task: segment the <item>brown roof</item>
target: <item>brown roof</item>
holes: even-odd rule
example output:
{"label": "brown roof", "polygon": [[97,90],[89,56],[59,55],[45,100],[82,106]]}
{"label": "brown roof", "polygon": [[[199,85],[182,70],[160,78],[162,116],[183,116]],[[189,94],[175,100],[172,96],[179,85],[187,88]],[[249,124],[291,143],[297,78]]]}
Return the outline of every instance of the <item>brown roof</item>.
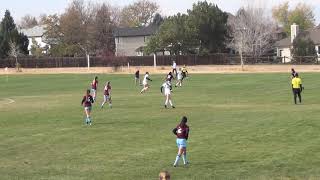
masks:
{"label": "brown roof", "polygon": [[[309,38],[317,45],[319,45],[320,43],[320,27],[316,27],[305,31],[300,32],[297,37],[298,38],[309,39]],[[291,46],[291,38],[289,37],[286,38],[276,42],[275,45],[275,47],[287,47]]]}

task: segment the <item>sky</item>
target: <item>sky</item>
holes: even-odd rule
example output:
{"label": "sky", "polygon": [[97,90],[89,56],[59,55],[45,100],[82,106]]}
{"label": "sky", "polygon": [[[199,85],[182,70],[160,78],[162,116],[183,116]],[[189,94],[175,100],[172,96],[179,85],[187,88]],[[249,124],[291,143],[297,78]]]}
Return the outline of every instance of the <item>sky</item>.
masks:
{"label": "sky", "polygon": [[[29,14],[37,17],[41,14],[52,14],[56,13],[60,14],[64,12],[65,9],[72,0],[0,0],[0,17],[2,18],[5,10],[8,9],[11,13],[17,23],[24,15]],[[264,8],[270,12],[273,6],[285,1],[287,0],[206,0],[218,5],[221,10],[235,14],[237,10],[241,7],[249,5],[253,5]],[[192,4],[199,0],[150,0],[156,2],[160,5],[160,13],[167,16],[175,14],[179,12],[183,13],[192,8]],[[300,2],[304,2],[312,6],[314,9],[316,24],[320,24],[320,0],[289,0],[291,8]],[[105,2],[113,5],[122,7],[138,0],[90,0],[96,2]]]}

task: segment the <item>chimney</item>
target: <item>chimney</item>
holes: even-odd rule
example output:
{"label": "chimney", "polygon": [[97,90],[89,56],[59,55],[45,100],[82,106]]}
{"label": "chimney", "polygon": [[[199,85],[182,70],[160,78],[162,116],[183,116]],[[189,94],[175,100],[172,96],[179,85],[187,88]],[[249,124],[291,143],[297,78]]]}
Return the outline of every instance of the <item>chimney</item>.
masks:
{"label": "chimney", "polygon": [[294,22],[291,26],[291,42],[292,44],[294,40],[297,36],[299,32],[299,25],[298,25],[295,23]]}

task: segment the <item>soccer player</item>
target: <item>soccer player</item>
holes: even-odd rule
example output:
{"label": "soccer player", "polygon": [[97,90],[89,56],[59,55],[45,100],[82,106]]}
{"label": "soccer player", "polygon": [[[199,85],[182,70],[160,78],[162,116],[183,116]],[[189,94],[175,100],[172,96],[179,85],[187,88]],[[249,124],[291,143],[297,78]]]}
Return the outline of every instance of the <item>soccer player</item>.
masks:
{"label": "soccer player", "polygon": [[169,72],[165,79],[165,81],[170,81],[170,83],[173,78],[174,80],[174,75],[173,77],[172,72]]}
{"label": "soccer player", "polygon": [[91,114],[92,107],[92,103],[94,103],[94,99],[93,98],[90,94],[90,90],[89,89],[86,91],[86,95],[84,96],[83,97],[82,102],[81,100],[81,105],[85,106],[84,107],[84,110],[86,115],[86,119],[85,121],[86,125],[91,125],[92,121],[91,120],[90,114]]}
{"label": "soccer player", "polygon": [[105,103],[107,102],[109,103],[109,107],[112,108],[111,92],[111,86],[110,81],[108,81],[105,86],[104,89],[104,100],[102,104],[101,103],[101,108],[103,108]]}
{"label": "soccer player", "polygon": [[175,107],[172,102],[171,97],[171,83],[168,81],[167,81],[164,83],[163,84],[160,89],[161,93],[163,93],[165,97],[165,103],[164,107],[167,108],[168,102],[172,108],[176,108]]}
{"label": "soccer player", "polygon": [[292,80],[295,76],[297,72],[296,73],[295,69],[292,68],[291,71],[291,78]]}
{"label": "soccer player", "polygon": [[175,168],[178,164],[179,160],[182,154],[184,165],[186,165],[188,164],[187,157],[187,142],[189,134],[189,127],[187,124],[187,117],[183,116],[181,121],[177,126],[177,127],[173,129],[173,133],[177,136],[176,142],[178,147],[178,152],[175,161],[173,165]]}
{"label": "soccer player", "polygon": [[181,88],[182,84],[183,78],[182,72],[180,67],[179,70],[177,72],[177,82],[175,86],[175,87],[180,86]]}
{"label": "soccer player", "polygon": [[148,81],[153,81],[149,78],[149,74],[147,71],[146,73],[143,80],[143,86],[144,86],[142,90],[141,89],[140,93],[146,92],[144,91],[148,90],[149,86]]}
{"label": "soccer player", "polygon": [[174,72],[177,76],[177,65],[175,61],[173,61],[172,70],[172,74],[174,74]]}
{"label": "soccer player", "polygon": [[136,84],[141,85],[140,78],[139,70],[138,69],[135,73],[135,85],[138,85]]}
{"label": "soccer player", "polygon": [[187,77],[188,76],[188,72],[186,66],[187,65],[184,65],[181,70],[182,71],[182,75],[183,79]]}
{"label": "soccer player", "polygon": [[170,180],[170,173],[167,171],[161,171],[159,174],[159,180]]}
{"label": "soccer player", "polygon": [[295,77],[292,80],[292,89],[294,97],[294,101],[296,105],[297,103],[296,99],[297,97],[298,96],[300,104],[302,102],[301,95],[301,93],[304,88],[302,85],[302,82],[300,78],[299,77],[298,73],[295,73]]}
{"label": "soccer player", "polygon": [[91,91],[94,101],[96,100],[97,89],[98,85],[98,78],[96,75],[91,84]]}

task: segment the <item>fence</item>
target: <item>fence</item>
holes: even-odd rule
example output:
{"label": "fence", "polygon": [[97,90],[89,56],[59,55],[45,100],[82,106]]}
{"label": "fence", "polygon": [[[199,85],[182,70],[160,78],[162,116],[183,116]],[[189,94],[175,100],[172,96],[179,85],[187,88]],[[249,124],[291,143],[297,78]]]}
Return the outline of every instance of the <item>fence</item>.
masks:
{"label": "fence", "polygon": [[[172,65],[173,60],[177,62],[180,65],[184,64],[189,66],[196,65],[235,65],[240,64],[240,56],[232,56],[225,54],[214,54],[212,55],[201,56],[199,55],[190,55],[168,56],[156,56],[156,62],[158,66],[163,66]],[[87,67],[87,61],[85,57],[43,57],[39,58],[29,57],[17,58],[19,62],[23,68],[48,68],[71,67]],[[105,67],[126,66],[130,63],[130,66],[154,66],[154,56],[132,56],[130,57],[90,57],[90,67]],[[292,62],[288,62],[288,58],[270,57],[262,57],[258,58],[248,57],[244,57],[245,61],[244,60],[245,64],[279,64],[283,63],[298,64],[318,64],[319,58],[313,57],[298,57],[289,60]],[[9,67],[15,67],[15,60],[12,58],[5,59],[0,59],[0,68]]]}

